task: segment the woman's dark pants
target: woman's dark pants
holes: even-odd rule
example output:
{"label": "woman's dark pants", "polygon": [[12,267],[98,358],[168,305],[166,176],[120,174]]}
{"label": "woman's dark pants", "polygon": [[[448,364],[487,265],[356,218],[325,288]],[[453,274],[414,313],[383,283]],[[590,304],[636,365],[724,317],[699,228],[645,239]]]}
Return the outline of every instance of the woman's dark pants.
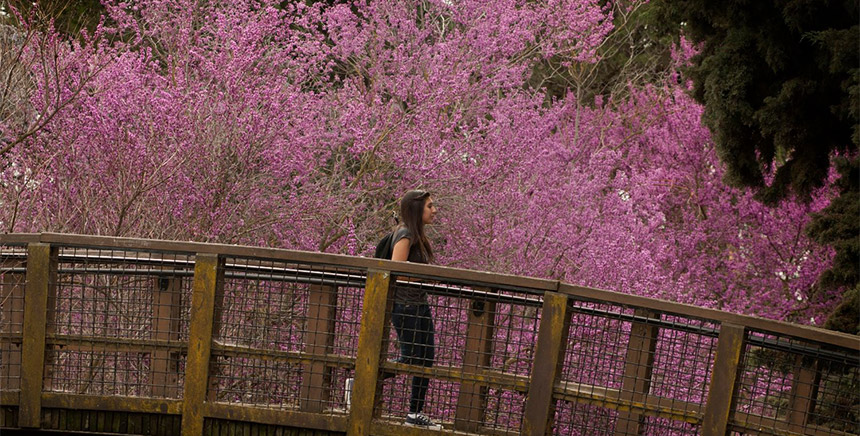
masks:
{"label": "woman's dark pants", "polygon": [[[391,320],[397,334],[400,345],[400,357],[398,361],[402,363],[427,367],[432,366],[435,356],[434,331],[431,309],[427,303],[414,303],[408,304],[395,302],[392,313]],[[430,379],[423,377],[413,376],[412,380],[410,404],[410,413],[420,413],[423,408]]]}

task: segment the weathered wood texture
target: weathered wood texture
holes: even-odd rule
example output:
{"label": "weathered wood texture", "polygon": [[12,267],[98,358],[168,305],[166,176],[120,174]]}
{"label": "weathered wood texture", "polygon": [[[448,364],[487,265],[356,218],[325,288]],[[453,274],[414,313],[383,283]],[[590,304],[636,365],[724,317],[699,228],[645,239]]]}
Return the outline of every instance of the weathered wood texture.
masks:
{"label": "weathered wood texture", "polygon": [[23,427],[38,428],[40,423],[42,383],[46,360],[46,321],[49,317],[49,301],[53,300],[52,294],[56,293],[57,277],[57,250],[48,244],[32,243],[28,247],[26,292],[25,297],[22,356],[21,387],[19,417],[19,425]]}
{"label": "weathered wood texture", "polygon": [[[650,325],[646,322],[633,322],[629,336],[622,382],[621,397],[622,402],[628,402],[632,404],[643,404],[649,392],[659,329],[654,325]],[[619,413],[617,420],[615,435],[640,435],[644,429],[644,420],[645,416],[637,411],[630,410]],[[635,310],[634,314],[637,318],[652,319],[659,319],[659,313],[655,311],[641,308]]]}
{"label": "weathered wood texture", "polygon": [[382,351],[382,346],[386,324],[386,310],[390,288],[391,273],[387,271],[369,270],[367,276],[356,360],[355,379],[351,395],[352,399],[347,430],[347,434],[354,436],[361,436],[370,434],[370,427],[376,403],[378,370]]}
{"label": "weathered wood texture", "polygon": [[722,324],[720,332],[704,414],[701,433],[705,436],[725,436],[728,429],[728,424],[735,400],[736,383],[745,339],[745,327],[729,324]]}
{"label": "weathered wood texture", "polygon": [[184,403],[182,421],[182,435],[187,436],[201,435],[203,427],[203,403],[206,398],[209,384],[209,371],[213,330],[216,324],[215,313],[216,301],[223,285],[223,260],[218,255],[206,254],[198,254],[196,260],[192,290],[192,303],[190,315],[190,324],[188,354],[186,367],[184,391]]}
{"label": "weathered wood texture", "polygon": [[[306,351],[313,356],[324,357],[332,351],[335,338],[335,321],[337,317],[337,288],[333,286],[325,286],[315,285],[310,287],[307,328],[309,336]],[[323,411],[329,402],[331,389],[331,377],[332,367],[322,360],[304,365],[301,389],[301,407],[302,411],[319,413]]]}
{"label": "weathered wood texture", "polygon": [[522,434],[536,436],[545,434],[549,428],[554,410],[553,392],[558,378],[559,369],[563,363],[565,347],[567,341],[569,323],[568,298],[562,294],[548,292],[544,296],[544,304],[542,309],[538,336],[523,419]]}
{"label": "weathered wood texture", "polygon": [[[647,415],[700,425],[704,435],[723,435],[732,430],[755,434],[843,434],[814,426],[809,419],[816,410],[822,375],[821,362],[834,347],[860,351],[857,338],[800,326],[547,281],[444,268],[315,253],[191,243],[45,234],[41,235],[0,235],[0,243],[29,244],[25,257],[19,250],[3,260],[10,268],[4,283],[3,327],[0,348],[2,363],[14,363],[17,348],[20,363],[0,374],[0,380],[20,379],[20,392],[0,385],[0,427],[148,434],[286,434],[389,434],[422,435],[436,432],[405,427],[381,416],[378,375],[387,333],[392,273],[438,280],[441,285],[426,282],[421,285],[443,296],[471,300],[463,332],[464,346],[462,363],[425,368],[387,362],[386,367],[460,385],[451,422],[444,422],[445,430],[498,435],[505,432],[485,426],[488,389],[495,386],[526,394],[521,433],[540,435],[552,430],[555,402],[568,401],[618,411],[615,435],[641,435]],[[306,315],[307,340],[303,351],[283,351],[216,342],[220,324],[226,257],[245,256],[314,264],[325,270],[350,265],[349,284],[366,283],[356,358],[332,354],[338,306],[338,285],[311,282]],[[147,262],[160,268],[141,270],[141,277],[152,285],[151,338],[131,339],[81,336],[49,331],[59,275],[78,260],[64,256],[61,247],[66,242],[80,247],[92,244],[110,249],[177,250],[181,255],[153,252],[143,257],[129,256],[121,262]],[[685,317],[721,325],[705,405],[651,395],[651,380],[660,328],[696,328],[696,321],[685,327],[662,323],[661,314]],[[630,330],[620,387],[595,386],[559,379],[568,339],[572,301],[595,301],[635,308],[635,313],[577,312],[577,316],[607,317],[629,323]],[[49,349],[115,351],[150,355],[151,397],[104,397],[51,391],[51,374],[45,373]],[[783,416],[766,419],[733,409],[745,345],[764,346],[745,334],[750,329],[790,338],[797,359],[793,367],[792,389]],[[296,410],[215,402],[213,355],[285,361],[303,366]],[[535,307],[543,305],[530,376],[503,373],[492,367],[493,338],[497,335],[496,304]],[[333,367],[355,371],[351,410],[331,410],[331,376]],[[180,341],[182,280],[192,280],[189,342]],[[186,352],[184,388],[179,387],[178,362]],[[248,268],[240,261],[230,260],[229,268]],[[704,329],[696,333],[713,338],[717,331]],[[195,261],[193,278],[186,274],[192,257]],[[770,428],[748,428],[762,422],[773,423]]]}
{"label": "weathered wood texture", "polygon": [[[495,302],[483,300],[473,300],[468,315],[468,320],[466,330],[465,346],[462,370],[465,378],[469,375],[480,374],[489,367],[492,358],[494,329],[496,306]],[[488,383],[463,382],[460,388],[455,417],[454,428],[461,431],[476,432],[482,424],[487,404]]]}

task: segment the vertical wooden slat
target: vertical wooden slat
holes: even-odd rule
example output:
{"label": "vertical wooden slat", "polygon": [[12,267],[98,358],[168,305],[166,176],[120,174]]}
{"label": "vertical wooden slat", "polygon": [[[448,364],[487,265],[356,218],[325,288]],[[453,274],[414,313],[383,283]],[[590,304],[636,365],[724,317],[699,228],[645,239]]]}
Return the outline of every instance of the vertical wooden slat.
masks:
{"label": "vertical wooden slat", "polygon": [[[472,307],[469,312],[466,333],[465,350],[462,370],[464,374],[470,374],[479,373],[490,366],[492,354],[492,339],[494,332],[494,326],[495,302],[479,300],[472,300]],[[477,432],[486,410],[487,385],[465,382],[461,384],[458,398],[454,424],[455,431]]]}
{"label": "vertical wooden slat", "polygon": [[57,250],[48,244],[32,243],[28,245],[27,272],[27,281],[25,294],[22,357],[19,421],[22,428],[38,428],[40,424],[42,384],[45,367],[46,344],[45,346],[46,328],[49,296],[56,291],[57,271]]}
{"label": "vertical wooden slat", "polygon": [[205,254],[197,253],[192,288],[192,304],[190,310],[190,319],[188,353],[186,365],[181,429],[184,436],[194,436],[202,434],[204,417],[203,408],[207,393],[210,360],[213,332],[216,295],[221,293],[219,289],[223,284],[223,262],[216,254]]}
{"label": "vertical wooden slat", "polygon": [[370,433],[370,426],[374,410],[378,372],[386,320],[385,311],[389,294],[390,272],[370,269],[367,275],[356,359],[355,380],[353,385],[351,406],[347,427],[347,435],[353,436],[366,435]]}
{"label": "vertical wooden slat", "polygon": [[[656,326],[641,322],[634,322],[631,327],[626,356],[621,395],[621,401],[642,404],[650,389],[654,358],[659,330]],[[641,413],[630,411],[619,412],[615,433],[616,436],[627,435],[639,435],[643,430],[645,416]],[[633,313],[637,318],[659,318],[659,313],[652,310],[639,308]]]}
{"label": "vertical wooden slat", "polygon": [[545,293],[536,347],[523,419],[522,434],[538,436],[546,434],[554,412],[552,396],[554,388],[563,359],[567,337],[568,299],[566,295],[550,292]]}
{"label": "vertical wooden slat", "polygon": [[[310,287],[308,314],[308,327],[309,337],[306,351],[312,356],[323,356],[330,353],[334,345],[337,298],[337,287],[315,285]],[[330,398],[331,386],[331,367],[324,362],[318,361],[304,365],[301,392],[301,411],[318,413],[323,411]]]}
{"label": "vertical wooden slat", "polygon": [[[168,341],[174,341],[179,339],[181,308],[181,278],[175,277],[156,277],[153,284],[153,293],[154,315],[152,319],[152,328],[154,339]],[[151,367],[152,393],[154,397],[173,398],[178,397],[178,366],[173,351],[160,349],[151,352]]]}
{"label": "vertical wooden slat", "polygon": [[745,341],[745,327],[727,323],[723,323],[721,327],[712,372],[707,401],[703,417],[702,436],[726,436],[730,414],[734,405],[734,396],[737,389],[737,381],[740,361]]}
{"label": "vertical wooden slat", "polygon": [[817,361],[810,362],[806,362],[803,356],[798,356],[795,364],[794,375],[789,401],[789,410],[787,418],[789,425],[789,430],[795,432],[802,433],[808,423],[809,417],[814,409],[820,381],[820,374]]}

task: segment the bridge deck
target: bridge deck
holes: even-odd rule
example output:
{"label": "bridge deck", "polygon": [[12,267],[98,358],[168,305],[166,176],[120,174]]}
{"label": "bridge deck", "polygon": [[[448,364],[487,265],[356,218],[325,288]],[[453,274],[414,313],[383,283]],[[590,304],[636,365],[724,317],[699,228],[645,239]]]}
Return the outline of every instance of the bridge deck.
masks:
{"label": "bridge deck", "polygon": [[[0,427],[4,432],[48,430],[151,435],[222,435],[437,434],[403,425],[413,375],[431,379],[424,412],[442,425],[445,434],[562,434],[653,435],[798,434],[831,435],[860,434],[860,341],[856,336],[551,281],[373,259],[250,247],[54,234],[0,235]],[[390,322],[393,288],[414,288],[428,293],[435,326],[435,365],[427,368],[397,363],[398,343]]]}

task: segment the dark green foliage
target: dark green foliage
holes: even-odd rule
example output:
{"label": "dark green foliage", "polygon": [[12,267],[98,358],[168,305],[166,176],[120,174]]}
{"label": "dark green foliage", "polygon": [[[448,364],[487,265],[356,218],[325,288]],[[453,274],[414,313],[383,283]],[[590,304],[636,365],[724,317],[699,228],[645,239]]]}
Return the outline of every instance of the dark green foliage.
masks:
{"label": "dark green foliage", "polygon": [[826,321],[824,327],[831,330],[860,335],[860,284],[844,294],[842,303],[838,306]]}
{"label": "dark green foliage", "polygon": [[[825,289],[849,289],[843,302],[827,322],[828,328],[857,334],[860,315],[858,296],[858,276],[860,272],[860,176],[857,157],[860,134],[860,20],[857,1],[825,0],[662,0],[660,10],[668,22],[679,23],[688,37],[703,46],[687,73],[694,83],[694,96],[705,105],[704,120],[711,130],[721,159],[727,165],[727,182],[756,189],[761,200],[772,205],[794,193],[802,200],[825,183],[835,151],[840,154],[839,198],[814,218],[807,231],[820,243],[834,247],[836,254],[833,267],[821,275],[818,285]],[[773,181],[767,178],[775,170]]]}
{"label": "dark green foliage", "polygon": [[[705,107],[705,121],[712,131],[721,158],[727,165],[729,182],[758,189],[760,199],[773,204],[793,192],[804,198],[825,181],[832,151],[850,152],[856,150],[859,142],[857,101],[860,72],[858,10],[856,1],[819,0],[761,1],[726,0],[664,0],[667,21],[683,24],[684,33],[694,41],[703,43],[702,50],[688,71],[695,85],[694,95]],[[766,183],[766,176],[773,168],[777,169],[773,183]]]}
{"label": "dark green foliage", "polygon": [[819,277],[819,285],[826,289],[837,289],[843,287],[850,290],[843,295],[843,301],[830,316],[825,325],[826,328],[860,335],[860,161],[856,156],[851,159],[840,158],[836,163],[841,176],[837,183],[840,195],[836,198],[820,213],[815,215],[807,229],[808,234],[821,244],[831,245],[835,250],[834,265]]}

